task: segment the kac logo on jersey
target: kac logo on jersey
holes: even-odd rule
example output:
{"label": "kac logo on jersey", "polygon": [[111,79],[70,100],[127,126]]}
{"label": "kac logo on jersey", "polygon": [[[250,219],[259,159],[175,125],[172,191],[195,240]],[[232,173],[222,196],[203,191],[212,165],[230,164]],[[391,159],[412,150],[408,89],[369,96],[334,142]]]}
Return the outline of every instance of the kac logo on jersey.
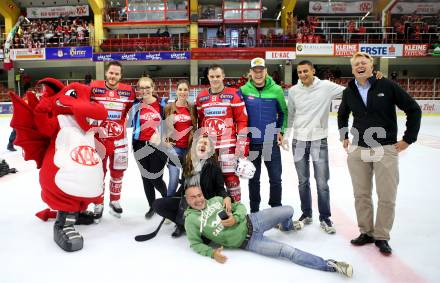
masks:
{"label": "kac logo on jersey", "polygon": [[222,119],[214,118],[210,118],[206,120],[205,119],[204,125],[208,130],[208,135],[215,136],[221,136],[225,130],[226,129],[226,125],[224,121]]}
{"label": "kac logo on jersey", "polygon": [[94,148],[90,146],[78,146],[73,149],[70,154],[71,159],[77,163],[81,165],[89,166],[93,166],[99,164],[99,160],[100,160],[99,156]]}
{"label": "kac logo on jersey", "polygon": [[215,117],[226,116],[227,112],[227,108],[225,107],[212,107],[204,109],[204,115],[207,117]]}
{"label": "kac logo on jersey", "polygon": [[107,137],[116,137],[123,133],[123,127],[119,124],[113,121],[104,121],[101,127],[105,130]]}
{"label": "kac logo on jersey", "polygon": [[118,111],[108,111],[108,119],[111,120],[120,120],[122,116],[122,113]]}
{"label": "kac logo on jersey", "polygon": [[192,118],[188,115],[182,114],[176,114],[174,117],[174,123],[179,122],[184,122],[192,120],[190,119]]}
{"label": "kac logo on jersey", "polygon": [[160,117],[161,118],[159,113],[146,113],[141,115],[140,114],[140,119],[145,120],[145,122],[157,120],[158,121],[160,121]]}

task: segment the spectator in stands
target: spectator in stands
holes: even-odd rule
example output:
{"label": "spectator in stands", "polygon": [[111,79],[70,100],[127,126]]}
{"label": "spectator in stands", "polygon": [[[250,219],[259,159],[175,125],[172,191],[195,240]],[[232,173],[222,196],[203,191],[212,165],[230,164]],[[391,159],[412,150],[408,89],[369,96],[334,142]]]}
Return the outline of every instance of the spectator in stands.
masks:
{"label": "spectator in stands", "polygon": [[347,41],[345,41],[349,43],[356,28],[356,24],[354,20],[350,20],[347,25]]}
{"label": "spectator in stands", "polygon": [[239,37],[239,46],[245,47],[247,46],[248,38],[248,31],[246,27],[244,27],[240,30]]}
{"label": "spectator in stands", "polygon": [[[386,79],[376,80],[373,76],[373,59],[368,53],[358,52],[351,57],[350,61],[354,78],[343,92],[342,100],[338,112],[338,126],[343,147],[348,153],[347,162],[352,181],[355,201],[355,206],[360,235],[350,242],[358,246],[374,242],[382,254],[390,255],[392,250],[388,243],[395,215],[395,204],[399,179],[398,166],[398,155],[412,143],[416,141],[420,126],[421,116],[421,109],[415,100],[395,83]],[[396,106],[403,110],[407,116],[406,128],[402,140],[397,141],[397,129]],[[378,204],[375,225],[372,199],[373,175],[375,175]],[[353,146],[350,146],[348,131],[349,114],[353,114],[353,125],[350,131],[354,135]],[[373,127],[376,131],[370,132]]]}
{"label": "spectator in stands", "polygon": [[85,75],[84,82],[86,85],[90,85],[90,84],[92,80],[92,75],[89,73],[88,73]]}
{"label": "spectator in stands", "polygon": [[251,26],[248,30],[248,47],[254,47],[255,43],[255,31],[253,27]]}
{"label": "spectator in stands", "polygon": [[216,34],[217,38],[218,39],[222,41],[224,41],[225,34],[223,28],[223,26],[219,26],[219,27]]}
{"label": "spectator in stands", "polygon": [[31,78],[29,74],[25,72],[24,71],[21,77],[23,84],[23,95],[31,86]]}
{"label": "spectator in stands", "polygon": [[161,36],[164,37],[170,37],[170,34],[168,30],[168,28],[166,25],[164,32],[161,33]]}
{"label": "spectator in stands", "polygon": [[81,25],[78,25],[76,29],[77,37],[78,41],[78,45],[81,45],[84,40],[85,36],[85,31],[84,33],[85,28]]}
{"label": "spectator in stands", "polygon": [[366,38],[365,36],[366,32],[366,28],[365,26],[361,24],[358,29],[358,36],[359,34],[358,40],[362,42],[366,43]]}
{"label": "spectator in stands", "polygon": [[304,34],[302,33],[302,29],[298,29],[297,33],[297,37],[296,42],[299,43],[304,43]]}
{"label": "spectator in stands", "polygon": [[307,43],[314,43],[314,35],[312,33],[308,33],[306,37],[307,39]]}

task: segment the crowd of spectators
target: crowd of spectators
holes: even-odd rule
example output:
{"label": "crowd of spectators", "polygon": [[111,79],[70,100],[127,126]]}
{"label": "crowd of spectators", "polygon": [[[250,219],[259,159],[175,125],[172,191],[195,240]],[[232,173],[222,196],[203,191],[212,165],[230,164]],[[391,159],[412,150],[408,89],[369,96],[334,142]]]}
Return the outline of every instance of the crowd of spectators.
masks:
{"label": "crowd of spectators", "polygon": [[317,17],[313,16],[309,16],[304,20],[298,20],[297,25],[296,43],[320,43],[322,40],[321,36],[318,34],[320,26],[320,19]]}
{"label": "crowd of spectators", "polygon": [[393,17],[392,21],[392,25],[397,35],[397,40],[403,42],[426,42],[435,40],[439,40],[440,33],[440,29],[439,25],[440,21],[440,14],[435,16],[426,16],[414,14],[412,15],[403,15],[399,17]]}
{"label": "crowd of spectators", "polygon": [[37,19],[29,22],[23,21],[14,37],[13,41],[12,48],[26,48],[59,47],[65,46],[88,45],[89,43],[89,24],[86,19],[78,18],[73,19],[61,17],[56,19]]}
{"label": "crowd of spectators", "polygon": [[0,102],[9,101],[10,101],[10,99],[8,95],[8,89],[5,83],[1,82],[0,83]]}

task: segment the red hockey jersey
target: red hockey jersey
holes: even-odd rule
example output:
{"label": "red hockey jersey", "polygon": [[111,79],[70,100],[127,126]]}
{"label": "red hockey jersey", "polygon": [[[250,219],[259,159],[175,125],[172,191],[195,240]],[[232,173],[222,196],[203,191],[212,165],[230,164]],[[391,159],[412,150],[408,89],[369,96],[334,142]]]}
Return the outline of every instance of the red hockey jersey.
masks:
{"label": "red hockey jersey", "polygon": [[130,85],[119,83],[116,89],[112,90],[108,89],[105,85],[105,81],[101,80],[96,80],[91,83],[92,93],[91,100],[98,102],[104,106],[108,112],[108,116],[101,126],[105,132],[98,137],[101,139],[108,139],[117,140],[125,138],[125,125],[127,113],[130,109],[135,98],[135,93]]}
{"label": "red hockey jersey", "polygon": [[209,135],[216,138],[216,148],[235,147],[238,133],[246,135],[247,131],[248,117],[243,99],[234,88],[225,87],[222,93],[212,94],[209,89],[203,90],[199,93],[196,99],[196,104],[198,115],[198,124],[199,128],[204,127]]}

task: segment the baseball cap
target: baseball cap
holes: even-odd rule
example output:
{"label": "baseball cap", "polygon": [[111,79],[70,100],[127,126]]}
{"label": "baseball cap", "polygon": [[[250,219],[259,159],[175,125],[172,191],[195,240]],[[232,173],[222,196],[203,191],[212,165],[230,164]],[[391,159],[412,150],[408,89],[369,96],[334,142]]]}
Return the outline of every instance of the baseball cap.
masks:
{"label": "baseball cap", "polygon": [[258,57],[251,60],[251,68],[260,67],[266,68],[265,67],[265,60],[262,58]]}

